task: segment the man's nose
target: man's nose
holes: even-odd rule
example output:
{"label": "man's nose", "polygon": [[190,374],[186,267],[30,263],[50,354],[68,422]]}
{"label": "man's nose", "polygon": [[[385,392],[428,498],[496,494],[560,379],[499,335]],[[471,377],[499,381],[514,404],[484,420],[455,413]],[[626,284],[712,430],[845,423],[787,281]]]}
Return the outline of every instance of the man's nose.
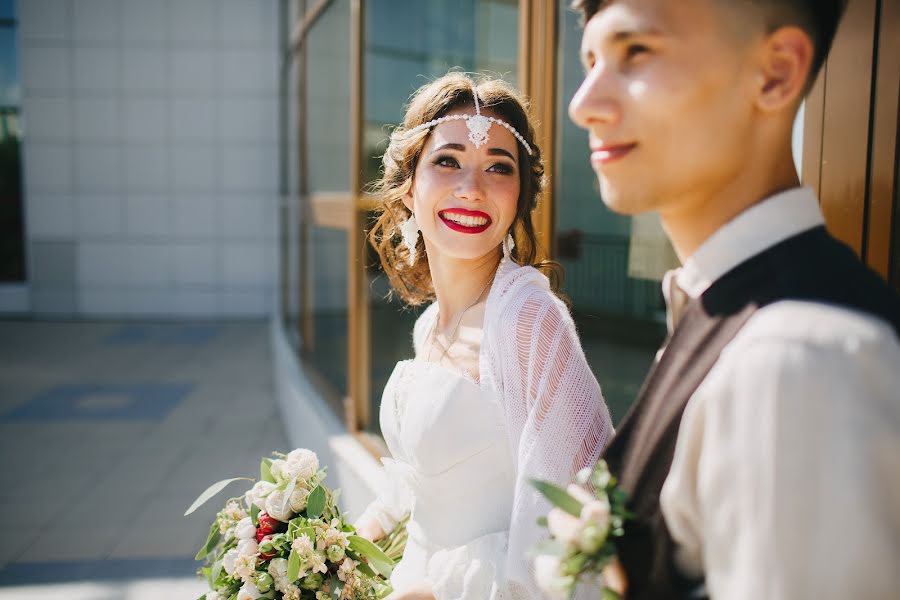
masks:
{"label": "man's nose", "polygon": [[572,98],[569,105],[569,116],[575,124],[585,129],[589,129],[597,125],[614,123],[620,118],[620,103],[614,99],[612,82],[612,74],[600,65],[595,65],[586,75],[584,80]]}

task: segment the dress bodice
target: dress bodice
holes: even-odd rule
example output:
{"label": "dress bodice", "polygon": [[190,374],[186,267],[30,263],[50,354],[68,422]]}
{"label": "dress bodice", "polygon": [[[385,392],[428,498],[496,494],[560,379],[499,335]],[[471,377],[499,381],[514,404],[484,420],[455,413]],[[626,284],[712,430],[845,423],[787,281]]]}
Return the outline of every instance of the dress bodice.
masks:
{"label": "dress bodice", "polygon": [[419,360],[407,360],[398,363],[385,388],[380,415],[383,434],[394,461],[386,463],[406,482],[415,500],[411,517],[410,535],[421,537],[421,542],[440,547],[465,544],[478,537],[508,529],[515,479],[503,410],[494,392],[443,366]]}

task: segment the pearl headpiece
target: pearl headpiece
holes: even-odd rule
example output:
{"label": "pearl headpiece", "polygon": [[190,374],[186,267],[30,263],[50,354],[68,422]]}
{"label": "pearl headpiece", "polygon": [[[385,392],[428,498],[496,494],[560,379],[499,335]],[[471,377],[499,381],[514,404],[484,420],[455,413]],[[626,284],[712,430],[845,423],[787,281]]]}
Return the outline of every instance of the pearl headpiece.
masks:
{"label": "pearl headpiece", "polygon": [[458,114],[448,115],[426,122],[408,130],[405,134],[411,134],[428,129],[445,122],[455,120],[465,120],[469,133],[468,137],[476,149],[489,141],[488,131],[493,123],[497,124],[507,129],[522,145],[529,155],[533,154],[531,147],[524,138],[512,125],[501,119],[482,115],[477,92],[473,88],[473,94],[475,105],[475,115],[465,114]]}

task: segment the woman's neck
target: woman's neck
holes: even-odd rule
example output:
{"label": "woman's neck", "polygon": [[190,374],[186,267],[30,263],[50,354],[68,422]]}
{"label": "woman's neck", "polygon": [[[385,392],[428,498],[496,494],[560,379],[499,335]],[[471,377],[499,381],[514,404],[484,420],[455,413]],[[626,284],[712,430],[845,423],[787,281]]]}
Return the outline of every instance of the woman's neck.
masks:
{"label": "woman's neck", "polygon": [[439,256],[437,252],[429,253],[429,265],[436,297],[440,307],[438,329],[444,329],[457,322],[463,313],[484,297],[500,261],[501,254],[499,250],[477,259],[469,259],[465,260]]}

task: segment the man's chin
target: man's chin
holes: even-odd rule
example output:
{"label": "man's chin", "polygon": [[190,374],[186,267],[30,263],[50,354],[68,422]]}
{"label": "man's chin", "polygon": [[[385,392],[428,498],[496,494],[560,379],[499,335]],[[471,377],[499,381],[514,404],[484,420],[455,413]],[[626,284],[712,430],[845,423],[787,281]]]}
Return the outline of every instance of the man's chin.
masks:
{"label": "man's chin", "polygon": [[635,190],[627,190],[611,185],[601,178],[600,183],[600,191],[602,200],[607,207],[613,212],[623,215],[634,215],[653,210],[652,203],[648,201],[645,194],[636,192]]}

